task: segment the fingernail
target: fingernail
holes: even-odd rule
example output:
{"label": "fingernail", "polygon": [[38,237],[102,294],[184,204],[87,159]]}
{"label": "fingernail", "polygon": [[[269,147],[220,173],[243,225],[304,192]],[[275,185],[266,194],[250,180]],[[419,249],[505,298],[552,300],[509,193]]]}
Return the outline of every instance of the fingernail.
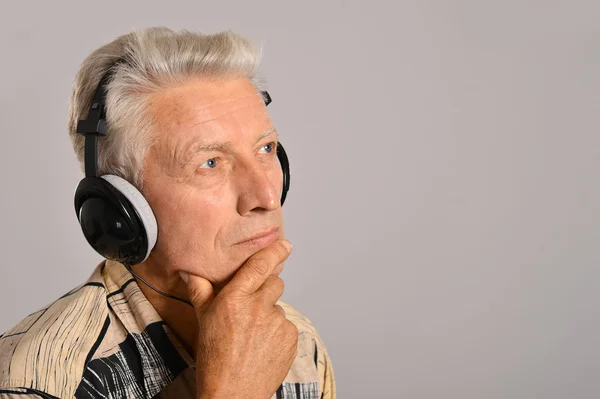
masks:
{"label": "fingernail", "polygon": [[288,240],[284,240],[283,242],[284,246],[289,250],[287,251],[291,251],[293,247],[293,246]]}
{"label": "fingernail", "polygon": [[185,283],[187,284],[189,280],[189,278],[188,273],[183,271],[179,271],[180,276]]}

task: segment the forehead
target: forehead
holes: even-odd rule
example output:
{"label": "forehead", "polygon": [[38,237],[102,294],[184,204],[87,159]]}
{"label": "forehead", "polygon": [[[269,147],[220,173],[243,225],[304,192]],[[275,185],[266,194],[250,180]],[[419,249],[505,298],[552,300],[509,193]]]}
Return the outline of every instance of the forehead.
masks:
{"label": "forehead", "polygon": [[158,141],[176,142],[183,138],[194,136],[199,139],[218,139],[231,134],[251,134],[269,124],[270,120],[262,97],[249,80],[243,79],[218,80],[210,81],[203,80],[191,81],[179,86],[168,87],[162,91],[152,95],[149,102],[151,114],[159,135]]}

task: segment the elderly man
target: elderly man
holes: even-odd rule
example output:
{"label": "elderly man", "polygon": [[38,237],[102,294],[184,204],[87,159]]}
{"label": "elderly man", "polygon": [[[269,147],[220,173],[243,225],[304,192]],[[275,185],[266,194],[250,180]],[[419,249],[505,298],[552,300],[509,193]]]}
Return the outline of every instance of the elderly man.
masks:
{"label": "elderly man", "polygon": [[256,75],[260,52],[244,38],[230,32],[208,35],[152,27],[125,35],[91,53],[84,61],[75,80],[70,109],[69,131],[76,154],[86,173],[75,193],[75,208],[85,236],[94,249],[105,257],[87,281],[28,317],[0,337],[0,398],[335,398],[335,381],[331,362],[319,334],[308,319],[291,306],[279,301],[284,287],[279,275],[292,247],[284,238],[281,207],[290,181],[287,159],[265,106],[271,100]]}

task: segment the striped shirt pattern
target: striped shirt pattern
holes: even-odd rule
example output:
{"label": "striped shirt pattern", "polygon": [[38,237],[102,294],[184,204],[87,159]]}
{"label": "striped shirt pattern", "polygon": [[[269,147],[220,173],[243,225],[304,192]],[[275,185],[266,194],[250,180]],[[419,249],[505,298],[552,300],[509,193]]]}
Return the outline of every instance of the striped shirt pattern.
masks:
{"label": "striped shirt pattern", "polygon": [[[108,260],[100,263],[87,281],[47,306],[30,315],[0,336],[0,399],[53,398],[120,398],[147,399],[196,398],[195,362],[143,294],[130,272],[120,263]],[[336,398],[333,366],[323,342],[310,320],[289,304],[278,300],[286,314],[286,318],[298,327],[298,354],[287,376],[271,399],[332,399]]]}

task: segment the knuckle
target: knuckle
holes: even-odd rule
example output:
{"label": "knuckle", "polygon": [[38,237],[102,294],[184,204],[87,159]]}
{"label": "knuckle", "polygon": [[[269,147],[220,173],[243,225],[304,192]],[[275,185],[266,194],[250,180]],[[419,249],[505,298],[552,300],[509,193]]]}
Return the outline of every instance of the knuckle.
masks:
{"label": "knuckle", "polygon": [[274,284],[268,284],[263,288],[262,299],[264,301],[268,301],[270,305],[274,305],[279,297],[283,294],[283,291],[281,291],[280,286],[278,286]]}
{"label": "knuckle", "polygon": [[192,302],[196,302],[196,300],[199,296],[199,293],[196,287],[188,286],[188,288],[189,296]]}
{"label": "knuckle", "polygon": [[277,258],[280,259],[284,259],[288,254],[288,250],[281,241],[278,245],[277,245],[275,250]]}
{"label": "knuckle", "polygon": [[262,275],[266,274],[269,270],[269,262],[264,258],[252,258],[248,260],[247,265],[250,269],[254,270],[258,274]]}
{"label": "knuckle", "polygon": [[283,291],[285,287],[284,281],[278,276],[274,275],[268,277],[269,283],[273,288],[276,291]]}

